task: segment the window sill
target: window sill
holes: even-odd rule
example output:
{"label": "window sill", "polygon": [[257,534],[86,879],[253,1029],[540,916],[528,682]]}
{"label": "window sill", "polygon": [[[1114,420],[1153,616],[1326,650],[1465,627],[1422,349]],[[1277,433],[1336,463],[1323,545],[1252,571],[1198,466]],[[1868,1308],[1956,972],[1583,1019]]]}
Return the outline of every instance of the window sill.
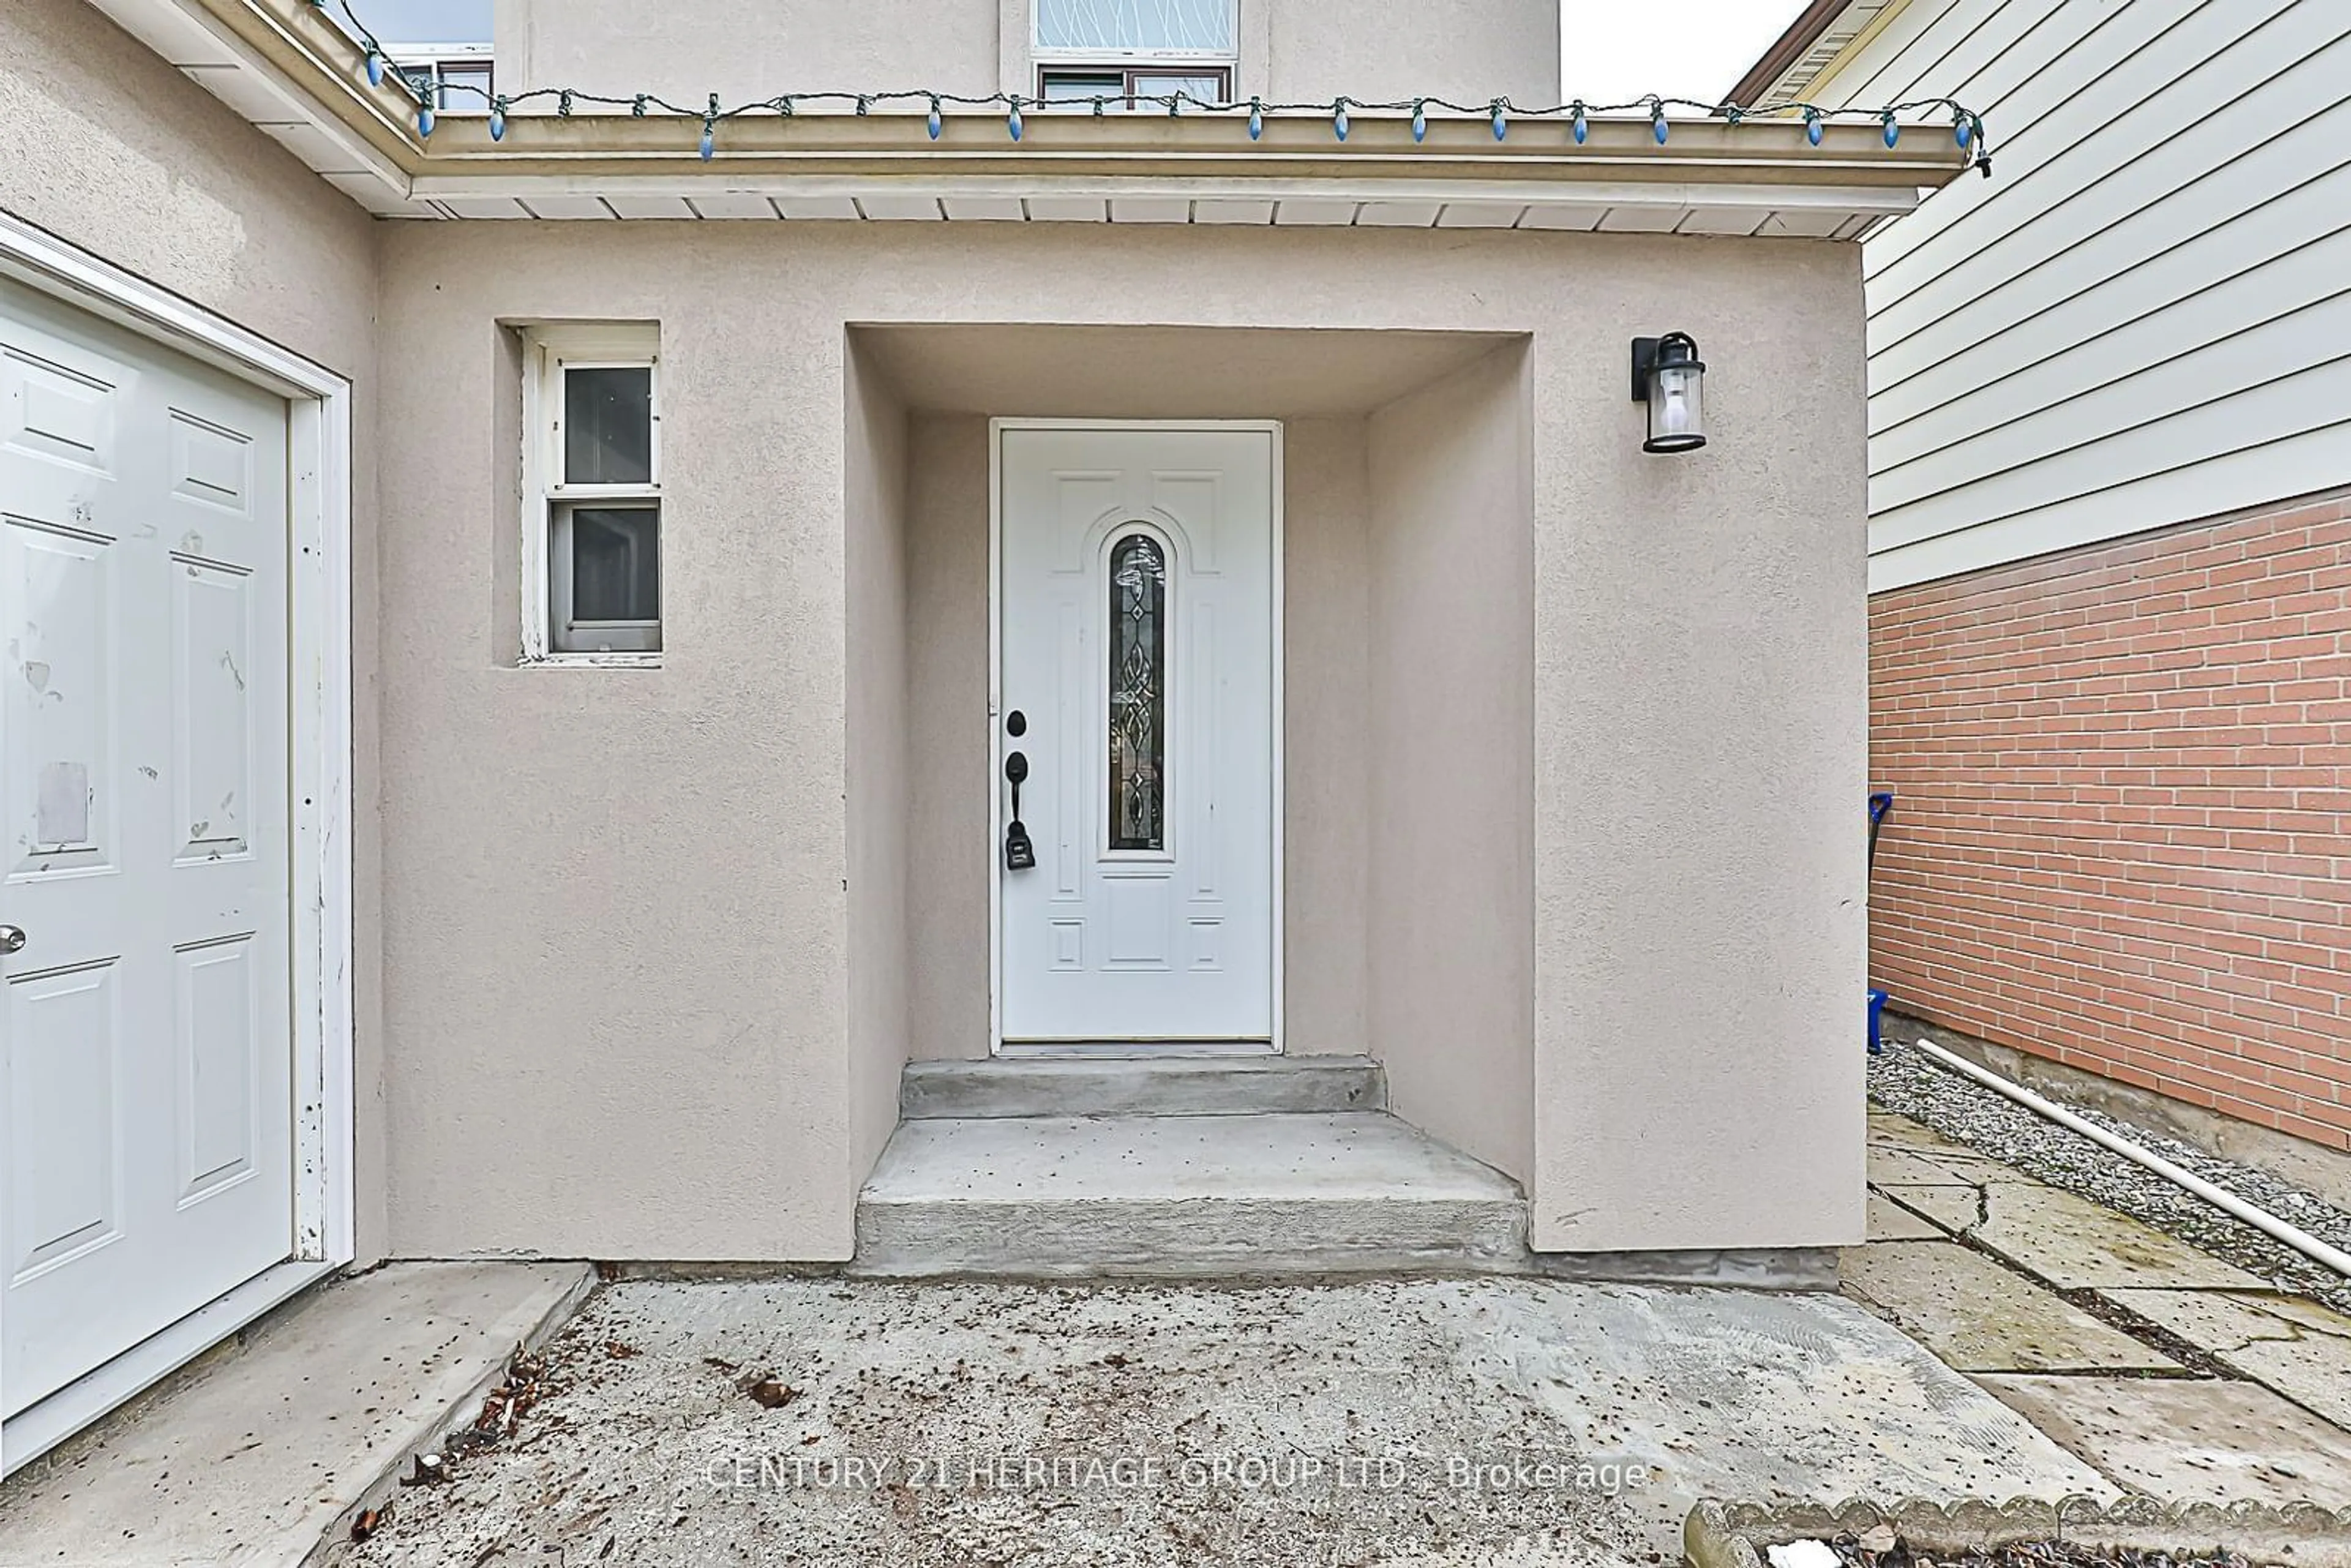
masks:
{"label": "window sill", "polygon": [[660,669],[664,656],[658,652],[621,651],[598,653],[561,652],[523,656],[517,667],[524,669]]}

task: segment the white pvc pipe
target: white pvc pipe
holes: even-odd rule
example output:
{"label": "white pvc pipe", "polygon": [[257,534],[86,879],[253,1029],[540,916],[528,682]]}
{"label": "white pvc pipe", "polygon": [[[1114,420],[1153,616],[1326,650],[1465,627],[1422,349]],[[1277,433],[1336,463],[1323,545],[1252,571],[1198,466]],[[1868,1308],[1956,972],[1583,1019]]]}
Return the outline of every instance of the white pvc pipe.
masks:
{"label": "white pvc pipe", "polygon": [[1922,1038],[1916,1047],[1939,1065],[1962,1075],[2139,1165],[2336,1272],[2351,1277],[2351,1255],[2138,1145],[2010,1081]]}

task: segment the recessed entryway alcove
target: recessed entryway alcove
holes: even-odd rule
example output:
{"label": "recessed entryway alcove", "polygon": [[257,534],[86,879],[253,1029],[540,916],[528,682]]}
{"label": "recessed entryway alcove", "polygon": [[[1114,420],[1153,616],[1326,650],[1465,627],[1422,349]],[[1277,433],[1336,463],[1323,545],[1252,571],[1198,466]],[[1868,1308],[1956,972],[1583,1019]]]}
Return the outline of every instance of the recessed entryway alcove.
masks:
{"label": "recessed entryway alcove", "polygon": [[904,1061],[985,1061],[998,1045],[990,915],[1000,853],[998,716],[990,715],[993,421],[1269,422],[1279,444],[1277,1047],[1289,1057],[1369,1056],[1382,1065],[1396,1114],[1522,1183],[1531,1177],[1533,610],[1529,337],[1511,333],[964,324],[857,324],[846,335],[852,1049],[864,1169],[889,1129]]}

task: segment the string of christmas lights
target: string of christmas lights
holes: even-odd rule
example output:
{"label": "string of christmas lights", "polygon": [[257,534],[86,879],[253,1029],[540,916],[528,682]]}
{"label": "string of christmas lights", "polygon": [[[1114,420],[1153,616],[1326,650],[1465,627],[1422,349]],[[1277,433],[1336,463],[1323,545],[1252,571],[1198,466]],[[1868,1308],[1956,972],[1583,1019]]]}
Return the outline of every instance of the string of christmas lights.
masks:
{"label": "string of christmas lights", "polygon": [[[715,157],[719,125],[747,116],[791,117],[804,109],[834,108],[864,116],[879,105],[925,106],[926,131],[933,141],[942,137],[947,108],[1001,110],[1009,140],[1018,144],[1025,134],[1024,109],[1090,109],[1099,118],[1113,104],[1152,105],[1176,118],[1187,110],[1233,119],[1245,111],[1249,139],[1261,139],[1267,116],[1327,116],[1337,141],[1349,139],[1352,110],[1409,114],[1414,141],[1426,139],[1429,110],[1488,120],[1496,141],[1507,139],[1512,118],[1564,124],[1576,145],[1586,142],[1591,118],[1637,112],[1647,115],[1657,145],[1669,142],[1671,110],[1684,110],[1735,126],[1745,120],[1801,116],[1811,145],[1821,146],[1826,122],[1837,120],[1876,121],[1887,149],[1896,147],[1902,130],[1897,117],[1948,113],[1954,141],[1985,177],[1991,175],[1991,149],[1981,117],[1948,97],[1922,99],[1881,108],[1831,108],[1795,99],[1749,108],[1653,95],[1620,103],[1602,104],[1578,99],[1541,108],[1515,107],[1505,96],[1468,105],[1437,96],[1369,101],[1343,96],[1324,101],[1269,102],[1259,98],[1209,100],[1184,91],[1049,99],[1013,93],[971,95],[920,89],[866,91],[821,90],[785,94],[725,106],[715,92],[700,106],[679,105],[652,92],[610,96],[570,88],[538,88],[514,94],[496,93],[471,82],[420,83],[402,70],[347,0],[333,0],[357,36],[362,54],[360,68],[371,86],[381,86],[389,74],[415,100],[417,132],[429,139],[435,126],[434,92],[469,92],[484,101],[491,140],[504,141],[512,109],[551,100],[558,117],[569,117],[580,105],[700,121],[699,155],[705,162]],[[330,0],[307,0],[323,12]]]}

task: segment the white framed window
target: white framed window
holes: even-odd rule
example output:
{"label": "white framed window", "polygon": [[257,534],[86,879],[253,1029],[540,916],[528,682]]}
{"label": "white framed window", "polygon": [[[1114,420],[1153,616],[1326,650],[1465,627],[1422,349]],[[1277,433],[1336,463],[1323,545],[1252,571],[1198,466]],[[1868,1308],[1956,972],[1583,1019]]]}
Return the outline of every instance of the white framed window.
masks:
{"label": "white framed window", "polygon": [[1181,92],[1202,102],[1229,99],[1238,57],[1238,0],[1031,0],[1031,48],[1037,69],[1037,95],[1046,102],[1091,102],[1099,98],[1123,109],[1163,107],[1156,104],[1136,105],[1137,97]]}
{"label": "white framed window", "polygon": [[633,323],[549,326],[528,331],[524,382],[525,472],[523,655],[527,663],[657,664],[663,644],[661,609],[661,375],[657,325]]}
{"label": "white framed window", "polygon": [[487,114],[495,89],[495,68],[490,45],[389,46],[389,56],[395,68],[430,102],[437,113]]}

